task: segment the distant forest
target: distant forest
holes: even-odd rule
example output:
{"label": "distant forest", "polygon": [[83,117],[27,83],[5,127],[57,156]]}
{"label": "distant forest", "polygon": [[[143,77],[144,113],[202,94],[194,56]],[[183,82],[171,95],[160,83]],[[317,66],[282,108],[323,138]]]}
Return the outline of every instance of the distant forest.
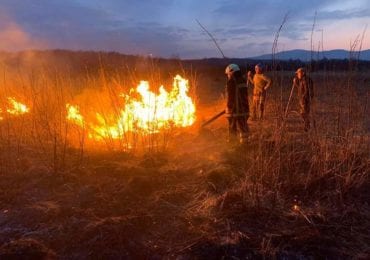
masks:
{"label": "distant forest", "polygon": [[31,50],[30,51],[14,52],[0,52],[0,66],[4,66],[11,69],[25,69],[36,70],[40,68],[51,70],[68,71],[72,75],[75,73],[79,74],[88,71],[98,71],[100,67],[107,71],[115,71],[125,69],[140,71],[144,71],[150,68],[156,67],[169,72],[179,70],[193,70],[201,73],[206,72],[221,72],[227,64],[232,63],[239,64],[243,70],[252,70],[255,64],[262,63],[266,66],[267,70],[292,71],[299,67],[306,67],[314,72],[317,71],[346,71],[350,70],[365,71],[370,71],[370,61],[354,60],[342,59],[344,60],[333,60],[323,59],[318,61],[306,62],[298,60],[289,60],[285,61],[277,60],[273,62],[268,60],[239,59],[235,58],[228,59],[216,58],[185,60],[181,60],[177,58],[168,59],[146,56],[141,56],[127,55],[116,52],[75,51],[65,50],[49,50],[45,51]]}

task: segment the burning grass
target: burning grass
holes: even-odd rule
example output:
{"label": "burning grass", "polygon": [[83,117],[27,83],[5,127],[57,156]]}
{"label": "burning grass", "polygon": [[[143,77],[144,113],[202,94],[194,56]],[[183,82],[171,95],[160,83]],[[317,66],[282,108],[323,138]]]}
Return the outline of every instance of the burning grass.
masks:
{"label": "burning grass", "polygon": [[[247,145],[234,147],[226,143],[226,122],[220,119],[210,129],[197,132],[197,124],[182,130],[166,127],[158,133],[134,139],[141,149],[127,149],[127,139],[106,138],[89,146],[89,123],[71,124],[67,118],[74,110],[73,122],[87,118],[91,107],[94,115],[107,105],[107,111],[125,107],[120,104],[119,93],[128,93],[133,83],[124,82],[123,77],[113,76],[111,82],[100,77],[82,80],[90,90],[78,89],[81,82],[68,82],[60,75],[53,78],[23,79],[23,87],[30,94],[18,99],[29,105],[29,112],[15,117],[8,117],[0,122],[0,258],[20,251],[32,255],[46,255],[64,258],[172,258],[176,257],[193,258],[225,257],[246,258],[369,258],[370,225],[369,190],[369,139],[366,102],[360,80],[348,88],[341,86],[346,76],[335,74],[324,83],[320,75],[315,76],[317,98],[313,112],[316,128],[305,134],[299,118],[292,111],[286,119],[282,117],[289,89],[290,76],[282,74],[282,86],[274,86],[268,96],[266,121],[250,123],[251,133]],[[210,104],[197,104],[197,118],[210,115],[222,108],[222,103]],[[214,88],[206,90],[207,85],[217,85],[222,90],[222,82],[209,81],[201,91],[209,100],[211,94],[217,101],[218,95]],[[72,101],[80,101],[78,110]],[[8,90],[6,97],[15,92]],[[121,113],[113,113],[116,119]],[[14,78],[14,87],[19,82]],[[157,96],[162,92],[152,91]]]}
{"label": "burning grass", "polygon": [[[167,92],[163,86],[160,87],[158,95],[150,91],[148,81],[141,81],[136,89],[130,89],[129,94],[120,94],[123,100],[122,104],[117,109],[116,113],[102,113],[94,112],[96,124],[89,121],[91,117],[86,119],[81,115],[79,107],[68,104],[66,105],[67,113],[67,119],[83,129],[86,129],[88,138],[100,141],[107,139],[122,139],[129,133],[136,135],[148,135],[160,132],[165,129],[185,127],[190,126],[194,123],[196,110],[194,102],[188,95],[189,88],[188,81],[180,76],[176,75],[173,82],[173,86],[170,92]],[[141,96],[135,99],[135,94]],[[93,110],[90,107],[89,111]],[[132,142],[135,140],[128,140]]]}

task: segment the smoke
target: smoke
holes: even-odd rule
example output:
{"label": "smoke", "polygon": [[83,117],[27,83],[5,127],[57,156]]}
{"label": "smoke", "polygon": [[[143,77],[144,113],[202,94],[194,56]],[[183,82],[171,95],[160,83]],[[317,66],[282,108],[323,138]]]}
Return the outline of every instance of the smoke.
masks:
{"label": "smoke", "polygon": [[45,40],[33,37],[20,25],[14,21],[7,15],[1,12],[0,13],[0,51],[17,51],[33,49],[41,49],[46,47],[47,45]]}

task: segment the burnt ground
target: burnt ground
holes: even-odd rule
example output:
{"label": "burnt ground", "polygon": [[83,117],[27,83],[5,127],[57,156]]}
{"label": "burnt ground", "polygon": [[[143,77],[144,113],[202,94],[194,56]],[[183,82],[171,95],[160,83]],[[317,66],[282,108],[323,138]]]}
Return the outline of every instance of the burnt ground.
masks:
{"label": "burnt ground", "polygon": [[[0,259],[210,259],[260,259],[267,258],[290,259],[370,259],[370,215],[369,142],[368,135],[361,135],[354,131],[343,133],[334,112],[332,116],[323,104],[318,102],[316,114],[322,119],[314,130],[304,134],[301,122],[296,113],[291,113],[282,132],[277,131],[281,125],[281,120],[273,115],[273,104],[267,107],[268,113],[264,122],[250,122],[251,132],[250,139],[246,145],[227,144],[226,139],[227,128],[225,119],[219,119],[207,129],[201,131],[197,128],[172,134],[171,145],[164,151],[146,152],[139,154],[108,151],[87,151],[82,162],[57,172],[48,164],[34,158],[31,152],[21,158],[1,156],[3,166],[6,158],[11,158],[16,165],[12,168],[1,167],[0,186]],[[222,103],[203,110],[205,119],[221,109]],[[71,157],[78,152],[70,149]]]}
{"label": "burnt ground", "polygon": [[[233,146],[226,143],[226,126],[221,119],[214,128],[196,133],[182,133],[176,137],[172,147],[165,152],[149,153],[136,156],[122,152],[92,152],[87,154],[83,164],[64,172],[56,174],[48,167],[34,164],[27,160],[18,162],[24,169],[0,176],[0,209],[0,256],[5,259],[16,256],[28,256],[32,259],[49,258],[73,259],[80,258],[123,259],[138,258],[151,259],[174,258],[182,259],[205,258],[239,258],[250,259],[268,257],[275,257],[283,259],[340,258],[369,258],[369,175],[361,183],[343,195],[338,192],[334,175],[326,175],[321,180],[312,178],[306,188],[295,178],[307,178],[307,172],[296,172],[289,183],[283,182],[277,193],[267,184],[259,183],[251,169],[256,169],[251,159],[247,159],[240,154],[254,154],[250,151],[257,149],[261,135],[252,134],[247,146]],[[299,120],[289,122],[291,128],[297,130],[291,137],[297,147],[311,134],[303,134]],[[272,127],[271,120],[263,123],[251,122],[251,132],[266,131]],[[268,153],[271,143],[265,141]],[[369,169],[367,164],[360,172]]]}

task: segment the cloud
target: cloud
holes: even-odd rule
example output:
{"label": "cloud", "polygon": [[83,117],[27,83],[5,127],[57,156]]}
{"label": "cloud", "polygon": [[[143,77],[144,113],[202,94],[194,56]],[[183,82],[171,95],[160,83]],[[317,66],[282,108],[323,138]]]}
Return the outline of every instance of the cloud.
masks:
{"label": "cloud", "polygon": [[[128,16],[118,16],[108,8],[100,10],[96,6],[92,7],[88,5],[87,1],[79,1],[77,5],[74,1],[43,1],[33,2],[26,0],[24,2],[16,1],[8,1],[7,8],[8,13],[16,20],[27,28],[28,33],[36,37],[49,39],[51,48],[83,49],[98,50],[113,50],[136,54],[145,53],[158,53],[162,55],[170,55],[178,49],[177,44],[188,31],[186,28],[181,28],[149,22],[141,19],[133,20]],[[126,7],[128,13],[130,9],[134,9],[139,12],[137,5],[132,3]],[[144,8],[149,8],[148,6],[152,1],[147,1]],[[25,41],[24,48],[27,45]]]}
{"label": "cloud", "polygon": [[245,43],[238,46],[237,47],[238,51],[246,53],[241,57],[247,57],[246,54],[249,53],[269,53],[271,52],[272,44],[271,42],[267,41],[263,42],[259,42]]}
{"label": "cloud", "polygon": [[322,0],[300,1],[274,0],[256,1],[245,1],[239,0],[231,1],[223,0],[218,7],[212,11],[219,16],[227,16],[229,20],[239,23],[243,21],[246,24],[252,23],[253,24],[271,24],[269,22],[280,23],[284,15],[289,12],[294,17],[305,17],[309,14],[313,13],[317,10],[327,7],[332,4],[341,1],[339,0]]}
{"label": "cloud", "polygon": [[327,20],[339,20],[355,18],[370,18],[370,8],[366,8],[368,9],[360,9],[342,10],[326,11],[322,11],[318,12],[318,19]]}
{"label": "cloud", "polygon": [[[66,0],[62,1],[52,0],[1,0],[0,9],[11,18],[6,30],[2,25],[1,37],[9,43],[14,41],[20,44],[0,45],[5,49],[11,49],[14,45],[18,48],[33,48],[37,46],[45,46],[51,48],[118,51],[130,54],[149,54],[167,57],[177,54],[182,58],[213,56],[220,56],[209,37],[196,23],[194,19],[199,19],[202,23],[214,36],[227,56],[233,57],[255,55],[257,51],[270,50],[276,32],[285,14],[289,11],[288,21],[281,32],[279,40],[290,48],[301,47],[311,32],[314,12],[318,10],[317,23],[316,29],[327,27],[334,22],[351,18],[355,19],[360,18],[365,19],[369,16],[370,4],[364,0],[357,0],[357,10],[344,5],[342,0],[320,0],[304,1],[282,0],[249,1],[241,0],[204,0],[200,2],[193,0],[148,0],[135,2],[126,0],[118,1],[108,0],[104,1],[96,0]],[[326,34],[339,33],[326,30]],[[244,44],[248,48],[241,48]]]}

